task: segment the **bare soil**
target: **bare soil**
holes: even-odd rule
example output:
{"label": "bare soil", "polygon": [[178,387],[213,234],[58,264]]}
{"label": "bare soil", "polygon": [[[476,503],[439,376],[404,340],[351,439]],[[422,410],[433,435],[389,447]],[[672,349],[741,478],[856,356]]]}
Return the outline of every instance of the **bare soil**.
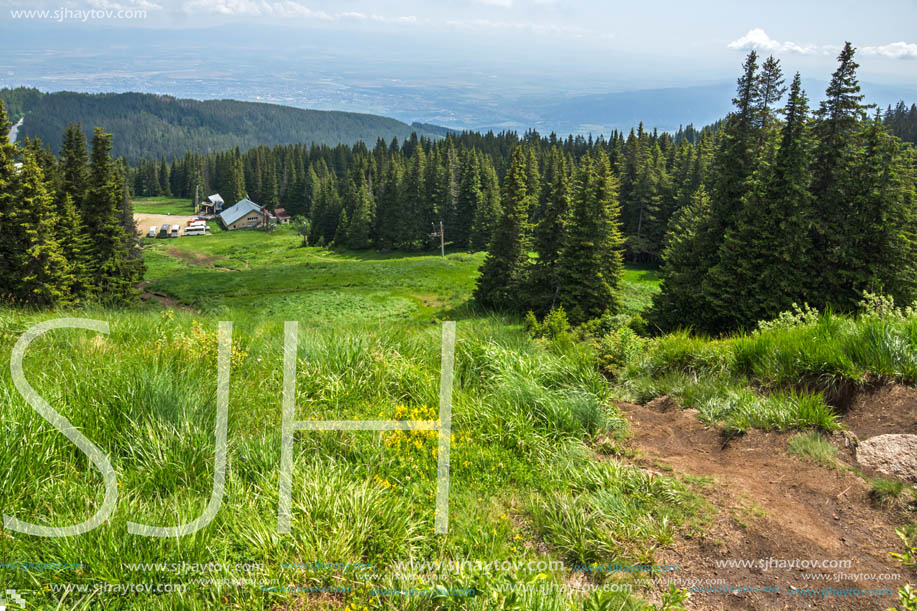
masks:
{"label": "bare soil", "polygon": [[177,224],[183,229],[187,226],[187,222],[193,217],[188,215],[176,215],[133,213],[134,222],[138,235],[143,236],[147,236],[150,227],[153,226],[159,228],[164,224],[172,225]]}
{"label": "bare soil", "polygon": [[[870,484],[850,469],[824,467],[787,453],[788,434],[756,431],[727,440],[718,429],[701,424],[693,410],[681,410],[673,399],[661,397],[645,405],[619,404],[632,426],[631,447],[637,464],[652,471],[671,471],[674,476],[712,477],[712,484],[691,484],[714,508],[707,531],[700,536],[683,536],[655,553],[655,564],[678,564],[679,572],[667,575],[676,579],[719,580],[719,584],[736,588],[770,587],[774,592],[694,592],[687,608],[716,610],[737,609],[888,609],[897,603],[896,595],[870,595],[870,589],[895,589],[917,581],[915,573],[893,560],[888,552],[902,550],[894,529],[914,519],[902,507],[882,508],[870,499]],[[917,390],[891,385],[854,398],[844,424],[862,439],[880,432],[912,432],[917,426]],[[716,567],[717,560],[851,560],[851,566],[843,568],[806,568]],[[849,435],[833,435],[842,463],[853,465],[853,450]],[[899,574],[900,581],[870,579],[856,574]],[[837,594],[845,588],[862,590],[865,595]],[[828,580],[805,579],[805,575],[831,575]],[[789,594],[790,589],[814,591],[818,593]],[[646,595],[657,599],[661,585]]]}

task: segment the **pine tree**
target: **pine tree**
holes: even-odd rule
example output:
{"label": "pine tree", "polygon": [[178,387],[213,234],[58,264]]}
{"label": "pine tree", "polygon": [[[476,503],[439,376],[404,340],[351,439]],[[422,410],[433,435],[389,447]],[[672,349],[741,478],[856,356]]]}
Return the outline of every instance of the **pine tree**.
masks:
{"label": "pine tree", "polygon": [[394,156],[391,161],[383,177],[381,192],[377,207],[376,224],[376,231],[378,238],[378,246],[384,249],[390,249],[398,247],[404,240],[405,231],[404,204],[402,196],[402,168],[400,156]]}
{"label": "pine tree", "polygon": [[58,202],[62,205],[66,196],[70,197],[72,203],[78,210],[82,207],[88,185],[89,161],[86,139],[81,127],[70,122],[63,138],[59,167],[61,177]]}
{"label": "pine tree", "polygon": [[542,194],[545,201],[541,218],[535,229],[533,245],[538,256],[533,273],[533,285],[530,291],[535,307],[540,311],[551,308],[555,305],[560,283],[557,265],[563,249],[571,212],[569,173],[565,157],[556,146],[551,151],[545,174],[550,177],[550,182],[545,185]]}
{"label": "pine tree", "polygon": [[16,174],[14,163],[17,147],[9,142],[10,123],[7,118],[5,107],[0,99],[0,237],[0,296],[13,298],[21,277],[21,254],[24,250],[27,238],[22,230],[22,223],[19,219],[20,209],[14,189]]}
{"label": "pine tree", "polygon": [[363,182],[358,190],[354,206],[353,215],[350,220],[347,230],[346,243],[347,247],[353,249],[365,249],[370,247],[370,231],[372,223],[372,212],[373,206],[371,193],[367,184]]}
{"label": "pine tree", "polygon": [[472,251],[479,251],[487,248],[503,213],[503,209],[500,199],[500,189],[498,179],[494,168],[488,157],[483,157],[481,166],[482,198],[476,210],[472,226],[472,231],[469,242]]}
{"label": "pine tree", "polygon": [[124,235],[122,216],[123,180],[115,163],[110,156],[112,135],[104,133],[101,128],[96,128],[94,133],[88,190],[84,201],[83,218],[87,227],[92,247],[90,263],[93,285],[102,299],[121,301],[131,297],[131,284],[135,277],[134,266],[129,262],[130,254]]}
{"label": "pine tree", "polygon": [[711,214],[710,200],[702,184],[692,197],[690,205],[678,211],[672,220],[662,257],[660,292],[653,297],[653,305],[648,315],[649,321],[663,330],[672,330],[682,327],[690,327],[694,321],[706,319],[705,300],[698,278],[706,271],[706,259],[698,248],[700,241],[699,234],[708,222]]}
{"label": "pine tree", "polygon": [[450,225],[451,239],[454,245],[459,248],[465,248],[470,246],[475,217],[479,208],[484,205],[484,195],[481,182],[481,174],[480,163],[476,151],[472,149],[465,154],[460,171],[460,178],[458,191],[456,199],[456,213],[454,219]]}
{"label": "pine tree", "polygon": [[60,211],[58,238],[65,257],[69,265],[71,278],[71,284],[69,291],[71,298],[76,301],[81,301],[89,299],[94,295],[94,287],[92,283],[92,275],[91,258],[92,248],[87,229],[83,223],[81,210],[74,203],[70,195],[65,193],[62,203],[57,206]]}
{"label": "pine tree", "polygon": [[69,298],[69,289],[73,282],[70,267],[54,233],[58,226],[58,220],[54,209],[53,198],[46,185],[44,176],[34,152],[27,149],[22,158],[22,165],[14,182],[14,190],[22,211],[17,220],[22,226],[22,230],[26,238],[26,248],[21,254],[21,275],[16,296],[21,302],[43,307],[65,303]]}
{"label": "pine tree", "polygon": [[813,234],[814,248],[812,264],[819,270],[819,285],[816,292],[824,302],[842,311],[853,307],[843,271],[849,260],[849,233],[853,228],[850,221],[854,216],[854,201],[847,192],[859,179],[853,172],[860,123],[865,119],[865,107],[856,75],[858,65],[854,60],[855,50],[848,41],[837,58],[839,64],[826,90],[826,96],[816,113],[815,133],[816,143],[814,155],[812,191],[817,208]]}
{"label": "pine tree", "polygon": [[527,190],[527,156],[523,147],[519,146],[514,150],[508,172],[504,180],[502,202],[502,215],[491,240],[474,293],[475,298],[482,306],[500,309],[517,309],[524,306],[524,289],[528,283],[529,263],[528,251],[530,239],[529,234],[528,211],[532,202]]}
{"label": "pine tree", "polygon": [[623,271],[623,239],[620,229],[620,209],[617,199],[617,181],[612,174],[606,154],[599,149],[594,162],[588,154],[581,160],[574,186],[570,226],[564,246],[557,264],[560,287],[559,296],[570,322],[579,323],[601,316],[606,310],[613,312],[618,309],[615,293]]}
{"label": "pine tree", "polygon": [[348,236],[349,222],[346,209],[342,207],[339,214],[336,224],[336,228],[333,240],[333,244],[338,247],[343,247],[347,246]]}

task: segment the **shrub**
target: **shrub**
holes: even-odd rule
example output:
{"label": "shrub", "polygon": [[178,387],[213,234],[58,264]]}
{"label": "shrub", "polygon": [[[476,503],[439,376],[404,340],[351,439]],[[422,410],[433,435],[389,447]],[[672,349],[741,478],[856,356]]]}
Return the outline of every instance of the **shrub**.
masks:
{"label": "shrub", "polygon": [[603,373],[614,377],[630,363],[635,361],[638,356],[642,354],[647,341],[639,336],[630,327],[624,326],[601,338],[596,344],[597,354],[600,368]]}
{"label": "shrub", "polygon": [[536,338],[545,338],[553,340],[571,335],[571,328],[565,311],[562,306],[558,306],[550,311],[540,323],[532,311],[529,311],[526,315],[523,322],[524,329],[531,335]]}
{"label": "shrub", "polygon": [[819,319],[819,310],[810,307],[806,302],[801,307],[794,302],[791,310],[782,312],[775,318],[769,321],[759,321],[757,327],[757,332],[762,332],[777,329],[783,329],[814,324]]}

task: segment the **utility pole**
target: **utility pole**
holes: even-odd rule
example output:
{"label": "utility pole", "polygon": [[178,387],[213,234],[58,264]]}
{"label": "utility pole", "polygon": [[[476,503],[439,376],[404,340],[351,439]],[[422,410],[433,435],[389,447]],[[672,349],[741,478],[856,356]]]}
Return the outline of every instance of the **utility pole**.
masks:
{"label": "utility pole", "polygon": [[444,233],[443,224],[440,220],[440,227],[438,233],[436,230],[435,224],[431,222],[431,224],[433,227],[433,231],[430,235],[433,237],[440,237],[441,249],[441,254],[442,258],[445,258],[444,251]]}

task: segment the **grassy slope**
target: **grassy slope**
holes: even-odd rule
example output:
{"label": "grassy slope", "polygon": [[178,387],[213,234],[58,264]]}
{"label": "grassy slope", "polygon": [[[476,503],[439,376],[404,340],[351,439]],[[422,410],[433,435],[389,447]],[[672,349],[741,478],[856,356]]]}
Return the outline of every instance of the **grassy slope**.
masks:
{"label": "grassy slope", "polygon": [[132,202],[134,213],[187,215],[193,214],[194,210],[190,199],[163,197],[135,197]]}
{"label": "grassy slope", "polygon": [[[580,597],[558,591],[500,594],[499,584],[531,582],[536,572],[466,572],[439,580],[395,575],[394,560],[524,560],[547,558],[601,563],[650,561],[654,546],[668,541],[697,505],[693,497],[674,481],[649,475],[611,459],[598,460],[588,444],[600,434],[626,435],[625,424],[608,402],[610,389],[598,372],[594,352],[579,344],[546,344],[526,338],[517,324],[474,312],[467,304],[481,255],[429,256],[332,252],[298,248],[298,238],[285,228],[272,234],[237,232],[148,243],[149,288],[195,306],[198,312],[147,307],[140,311],[85,310],[60,314],[108,320],[110,336],[76,330],[56,331],[33,342],[24,366],[32,385],[109,456],[119,479],[119,508],[106,524],[82,536],[46,539],[16,534],[2,540],[6,562],[84,562],[81,571],[5,570],[4,579],[36,605],[66,608],[210,608],[230,605],[246,609],[285,605],[295,600],[315,607],[346,602],[354,608],[581,608]],[[293,533],[276,534],[283,320],[300,320],[297,418],[435,419],[439,379],[439,326],[431,323],[444,318],[459,320],[456,356],[449,536],[432,535],[436,445],[428,433],[297,433],[295,451]],[[7,370],[0,375],[0,400],[5,405],[0,463],[5,479],[3,513],[43,524],[61,525],[83,521],[98,508],[104,490],[97,470],[18,397]],[[126,533],[126,520],[167,526],[197,517],[207,502],[212,484],[216,366],[215,332],[218,320],[232,320],[237,351],[231,374],[227,489],[220,513],[204,531],[177,540],[141,538]],[[45,587],[57,583],[191,583],[185,595],[58,594]],[[347,595],[270,593],[258,585],[193,585],[199,578],[264,578],[278,585],[354,587]],[[262,572],[234,570],[209,573],[128,570],[122,562],[263,563]],[[367,587],[423,587],[435,583],[478,589],[476,597],[373,597]],[[53,315],[0,310],[0,358],[5,360],[21,331]],[[286,563],[372,562],[377,578],[367,579],[352,571],[302,571],[283,567]],[[627,283],[625,301],[641,302],[652,289]],[[624,595],[612,594],[614,610],[638,608]],[[557,571],[545,579],[563,581],[571,574]]]}

